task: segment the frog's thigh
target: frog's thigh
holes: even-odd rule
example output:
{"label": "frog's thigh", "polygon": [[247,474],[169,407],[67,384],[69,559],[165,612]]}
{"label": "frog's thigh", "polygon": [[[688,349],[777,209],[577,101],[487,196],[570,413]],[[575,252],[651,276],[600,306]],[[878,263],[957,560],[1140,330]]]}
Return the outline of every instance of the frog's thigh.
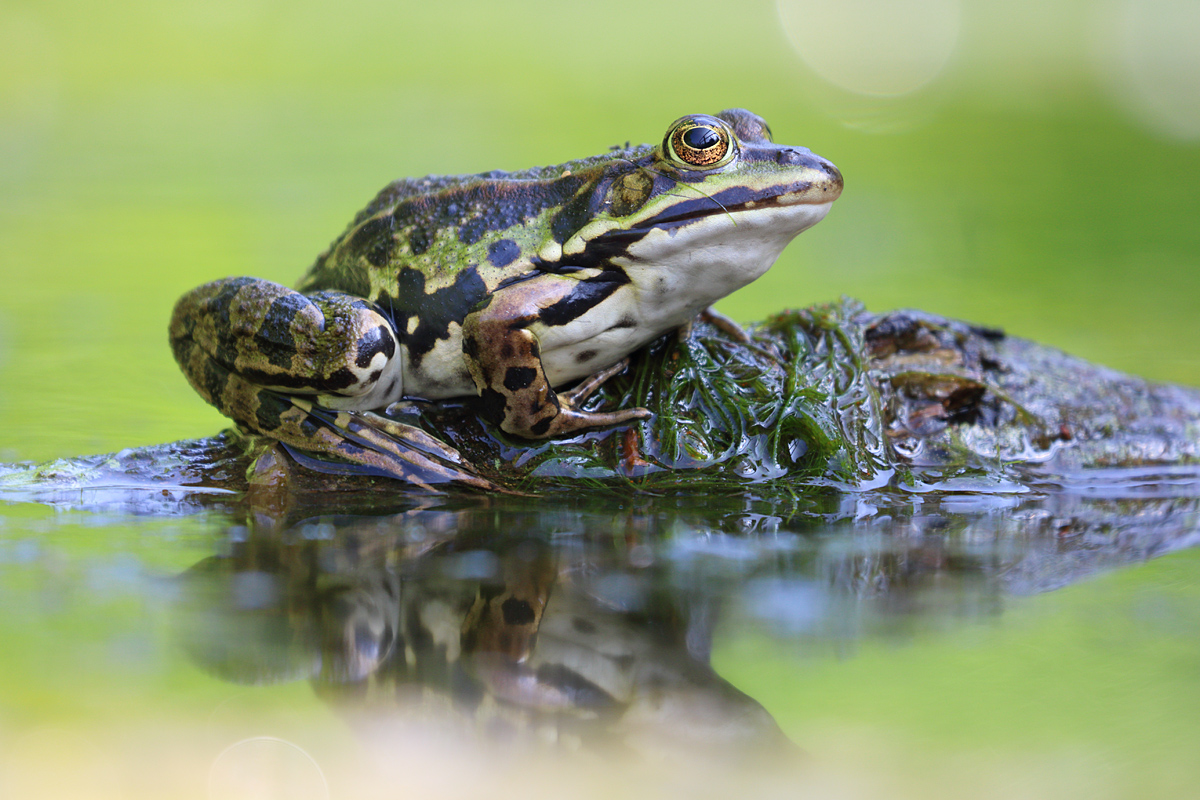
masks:
{"label": "frog's thigh", "polygon": [[362,396],[378,388],[381,381],[398,381],[401,374],[395,336],[389,323],[370,302],[339,292],[322,292],[307,296],[276,283],[252,278],[230,278],[207,284],[185,295],[176,306],[170,326],[172,349],[188,379],[204,398],[229,414],[221,395],[228,393],[226,375],[239,377],[238,383],[293,394]]}
{"label": "frog's thigh", "polygon": [[538,337],[532,329],[546,322],[547,316],[576,319],[581,318],[625,283],[618,280],[609,281],[601,274],[590,274],[583,280],[573,276],[546,275],[520,282],[500,291],[466,317],[463,324],[463,354],[468,368],[484,402],[485,414],[509,433],[535,438],[569,434],[589,428],[623,423],[648,416],[644,409],[629,409],[608,413],[586,412],[571,408],[554,393],[545,373]]}

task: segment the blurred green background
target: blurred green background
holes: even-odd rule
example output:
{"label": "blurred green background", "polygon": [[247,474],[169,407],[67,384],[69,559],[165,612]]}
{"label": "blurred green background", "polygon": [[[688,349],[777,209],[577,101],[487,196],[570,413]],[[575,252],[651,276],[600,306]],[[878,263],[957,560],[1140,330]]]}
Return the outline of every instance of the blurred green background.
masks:
{"label": "blurred green background", "polygon": [[780,142],[806,145],[837,163],[846,177],[846,192],[828,219],[794,243],[768,275],[720,306],[741,320],[850,293],[877,310],[909,305],[996,326],[1150,378],[1200,385],[1200,227],[1195,220],[1200,192],[1200,6],[1190,1],[1039,2],[824,0],[551,3],[257,2],[226,0],[109,3],[5,0],[0,16],[0,460],[47,458],[210,434],[225,423],[190,390],[170,358],[165,331],[172,304],[183,291],[213,278],[243,273],[291,283],[378,189],[396,176],[524,168],[592,154],[627,140],[655,142],[680,114],[742,105],[766,117]]}
{"label": "blurred green background", "polygon": [[[521,168],[594,154],[625,140],[655,142],[678,115],[742,105],[766,117],[778,141],[808,146],[842,168],[847,188],[828,219],[798,239],[769,274],[719,306],[742,321],[849,293],[878,311],[905,305],[986,323],[1149,378],[1200,385],[1200,10],[1195,0],[750,0],[739,2],[480,3],[4,0],[0,16],[0,461],[59,457],[212,434],[226,423],[188,388],[166,346],[167,319],[178,295],[217,276],[248,274],[291,283],[382,185],[399,176]],[[740,687],[763,700],[815,757],[814,796],[931,797],[982,784],[988,797],[1174,797],[1195,786],[1197,550],[1012,605],[1006,615],[925,632],[909,641],[868,640],[848,659],[822,651],[811,657],[741,631],[716,652],[717,667]],[[60,769],[65,753],[91,755],[101,774],[122,758],[156,772],[191,774],[163,755],[185,750],[207,769],[210,739],[177,748],[169,722],[242,714],[259,728],[258,708],[295,715],[321,736],[349,738],[303,684],[272,688],[263,701],[203,676],[169,647],[162,597],[122,576],[179,572],[213,549],[214,523],[201,519],[128,521],[25,505],[3,507],[6,614],[0,613],[7,658],[0,674],[0,735],[44,721],[66,733],[6,751],[10,764]],[[165,796],[158,785],[108,793],[84,771],[94,796]]]}

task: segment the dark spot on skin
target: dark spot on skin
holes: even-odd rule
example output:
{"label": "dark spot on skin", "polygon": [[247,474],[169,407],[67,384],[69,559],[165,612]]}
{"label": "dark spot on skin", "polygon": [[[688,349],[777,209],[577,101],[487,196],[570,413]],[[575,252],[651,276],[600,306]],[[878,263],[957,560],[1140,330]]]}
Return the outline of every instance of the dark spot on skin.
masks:
{"label": "dark spot on skin", "polygon": [[579,617],[574,617],[572,620],[572,626],[576,632],[589,635],[596,633],[596,626],[590,621],[585,618]]}
{"label": "dark spot on skin", "polygon": [[594,218],[598,209],[598,200],[594,192],[582,192],[574,197],[562,207],[560,211],[556,213],[551,221],[551,233],[554,239],[560,244],[566,241],[589,221]]}
{"label": "dark spot on skin", "polygon": [[292,326],[294,319],[305,307],[312,305],[308,298],[297,292],[288,292],[272,302],[255,336],[259,341],[259,348],[270,364],[283,369],[289,369],[294,352]]}
{"label": "dark spot on skin", "polygon": [[[347,233],[322,254],[302,282],[301,289],[335,288],[364,297],[372,294],[368,264],[343,243],[343,238],[353,236],[360,226],[381,215],[391,214],[393,238],[406,242],[413,255],[423,255],[434,245],[437,231],[467,227],[466,239],[527,223],[547,213],[555,213],[557,235],[567,236],[595,212],[580,212],[591,204],[598,206],[608,194],[608,183],[633,170],[642,170],[655,164],[650,148],[637,148],[622,153],[569,164],[570,174],[564,176],[562,167],[539,168],[513,173],[492,172],[469,176],[434,176],[396,181],[384,188],[355,219]],[[655,177],[651,196],[677,188],[679,177]],[[600,254],[585,266],[598,266],[602,263]],[[443,272],[456,271],[456,265],[442,265]]]}
{"label": "dark spot on skin", "polygon": [[309,414],[304,414],[299,423],[301,431],[306,438],[312,438],[321,430],[321,426],[316,419]]}
{"label": "dark spot on skin", "polygon": [[305,389],[335,393],[355,384],[357,380],[353,373],[346,367],[341,367],[324,379],[318,376],[278,372],[270,372],[253,368],[246,367],[239,370],[239,375],[249,382],[264,386],[288,389]]}
{"label": "dark spot on skin", "polygon": [[529,387],[537,377],[537,370],[529,367],[511,367],[506,370],[504,381],[504,385],[506,389],[512,392],[520,391]]}
{"label": "dark spot on skin", "polygon": [[429,249],[431,242],[431,237],[426,229],[419,227],[415,227],[409,232],[408,238],[410,250],[413,255],[422,255]]}
{"label": "dark spot on skin", "polygon": [[460,241],[473,245],[488,232],[501,230],[525,223],[552,208],[561,208],[575,196],[586,183],[598,177],[598,171],[594,168],[564,177],[557,175],[539,180],[496,173],[469,177],[459,185],[441,187],[435,199],[430,193],[435,187],[424,187],[421,194],[400,199],[393,212],[393,217],[400,226],[423,225],[434,229],[457,228]]}
{"label": "dark spot on skin", "polygon": [[[378,304],[390,318],[402,344],[404,344],[415,368],[439,339],[448,339],[450,324],[460,324],[487,293],[487,287],[475,268],[469,268],[457,273],[453,284],[428,292],[425,285],[425,275],[416,269],[406,267],[397,274],[398,297],[392,298],[383,293],[378,299]],[[412,332],[408,333],[408,322],[415,317],[419,322]]]}
{"label": "dark spot on skin", "polygon": [[529,430],[533,434],[539,436],[543,435],[548,431],[552,421],[553,417],[547,417],[530,426]]}
{"label": "dark spot on skin", "polygon": [[274,393],[266,392],[259,392],[257,397],[258,403],[255,412],[255,422],[260,432],[269,433],[279,428],[281,424],[281,415],[290,407],[290,403]]}
{"label": "dark spot on skin", "polygon": [[498,424],[505,418],[506,404],[506,399],[504,395],[492,388],[485,388],[480,392],[481,404],[481,414],[485,419],[494,424]]}
{"label": "dark spot on skin", "polygon": [[364,334],[358,341],[357,355],[355,363],[360,368],[367,368],[376,354],[383,353],[388,360],[395,354],[395,341],[390,331],[385,326],[380,325]]}
{"label": "dark spot on skin", "polygon": [[382,370],[373,370],[368,376],[366,382],[372,384],[376,382],[382,374]]}
{"label": "dark spot on skin", "polygon": [[[346,439],[336,442],[332,455],[340,456],[351,461],[362,456],[369,451],[365,449],[355,442]],[[293,459],[318,472],[335,472],[339,467],[323,462],[319,459],[306,456],[299,458],[294,450],[288,449],[289,454],[292,455]],[[369,470],[372,468],[364,465],[360,469]],[[284,448],[289,446],[284,442]]]}
{"label": "dark spot on skin", "polygon": [[499,351],[500,360],[511,360],[515,358],[515,349],[510,339],[505,339]]}
{"label": "dark spot on skin", "polygon": [[536,615],[529,603],[514,597],[510,598],[504,601],[501,607],[505,624],[512,626],[527,625],[535,621]]}
{"label": "dark spot on skin", "polygon": [[[217,339],[212,357],[225,367],[231,370],[236,361],[242,340],[240,332],[234,326],[231,319],[231,312],[234,302],[238,300],[244,287],[259,283],[258,279],[242,277],[215,282],[218,287],[216,293],[199,301],[197,314],[204,316],[215,318],[216,322]],[[206,286],[196,292],[202,292],[210,288]],[[255,291],[252,285],[250,291]]]}
{"label": "dark spot on skin", "polygon": [[578,364],[583,364],[595,358],[598,353],[594,350],[585,350],[578,353],[575,358]]}
{"label": "dark spot on skin", "polygon": [[200,382],[203,394],[207,400],[220,408],[222,404],[222,399],[230,374],[224,367],[212,360],[205,358]]}
{"label": "dark spot on skin", "polygon": [[494,266],[499,268],[504,267],[511,263],[520,255],[521,251],[520,247],[511,239],[501,239],[490,244],[488,248],[488,260]]}
{"label": "dark spot on skin", "polygon": [[215,302],[227,309],[230,301],[245,287],[249,285],[259,283],[261,279],[257,279],[252,277],[236,277],[215,282],[220,284],[218,291],[208,302]]}
{"label": "dark spot on skin", "polygon": [[369,219],[350,234],[350,239],[346,246],[348,253],[348,257],[352,259],[358,255],[365,257],[368,262],[376,267],[382,267],[388,264],[391,259],[395,246],[395,240],[393,236],[394,221],[390,214]]}
{"label": "dark spot on skin", "polygon": [[638,323],[636,319],[630,315],[626,315],[616,322],[611,329],[621,329],[634,328],[638,327]]}
{"label": "dark spot on skin", "polygon": [[[581,268],[607,268],[615,258],[627,255],[629,246],[639,241],[649,233],[650,229],[635,229],[610,231],[587,243],[583,253],[571,256],[571,261]],[[545,271],[559,271],[556,269],[546,269]]]}
{"label": "dark spot on skin", "polygon": [[541,311],[540,318],[543,323],[549,326],[565,325],[575,320],[596,306],[629,281],[624,272],[611,270],[591,278],[578,282],[568,295]]}
{"label": "dark spot on skin", "polygon": [[479,241],[487,230],[485,218],[477,217],[468,221],[458,228],[458,236],[461,243],[468,245],[473,245]]}
{"label": "dark spot on skin", "polygon": [[350,368],[342,367],[333,372],[325,379],[321,381],[316,381],[315,384],[320,390],[327,391],[336,392],[354,385],[358,381]]}

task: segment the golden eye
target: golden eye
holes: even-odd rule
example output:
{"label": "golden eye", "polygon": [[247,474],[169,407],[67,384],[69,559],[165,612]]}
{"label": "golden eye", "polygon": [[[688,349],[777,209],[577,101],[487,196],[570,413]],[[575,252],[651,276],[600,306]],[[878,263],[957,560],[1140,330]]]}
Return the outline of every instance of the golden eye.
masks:
{"label": "golden eye", "polygon": [[736,150],[727,127],[714,118],[687,117],[677,122],[668,133],[664,141],[664,149],[677,161],[687,168],[700,168],[704,169],[722,166],[732,160]]}

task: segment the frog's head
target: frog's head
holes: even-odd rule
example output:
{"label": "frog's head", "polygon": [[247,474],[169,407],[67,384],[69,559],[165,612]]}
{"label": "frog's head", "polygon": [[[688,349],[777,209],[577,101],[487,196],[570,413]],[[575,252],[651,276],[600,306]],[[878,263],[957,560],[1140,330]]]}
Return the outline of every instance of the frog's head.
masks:
{"label": "frog's head", "polygon": [[842,191],[844,181],[836,166],[805,148],[775,144],[765,120],[745,110],[732,108],[713,116],[699,114],[682,117],[668,128],[661,144],[639,157],[621,160],[609,174],[615,177],[597,187],[593,218],[562,245],[562,256],[592,256],[623,266],[644,296],[685,290],[696,295],[696,302],[706,304],[745,285],[764,273],[791,239],[823,218]]}

